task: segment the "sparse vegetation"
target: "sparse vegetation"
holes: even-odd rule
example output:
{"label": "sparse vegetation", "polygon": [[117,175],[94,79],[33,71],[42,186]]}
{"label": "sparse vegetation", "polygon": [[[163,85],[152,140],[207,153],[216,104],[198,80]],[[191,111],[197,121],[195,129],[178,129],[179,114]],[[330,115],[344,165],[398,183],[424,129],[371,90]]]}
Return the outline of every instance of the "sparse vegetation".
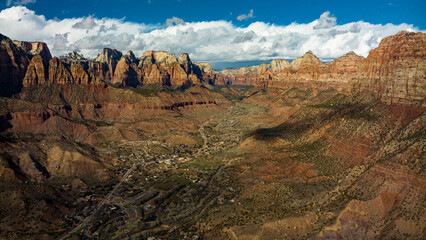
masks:
{"label": "sparse vegetation", "polygon": [[[393,236],[414,238],[418,235],[409,234],[400,227],[393,231],[387,230],[371,214],[352,209],[352,204],[360,204],[370,209],[383,208],[380,201],[394,201],[393,208],[379,219],[385,221],[413,223],[413,228],[420,229],[424,227],[424,211],[414,210],[424,208],[419,190],[415,184],[407,190],[401,190],[395,201],[383,186],[394,181],[388,174],[399,174],[400,165],[408,171],[422,172],[425,168],[419,159],[424,155],[419,143],[424,140],[424,130],[418,127],[422,119],[412,120],[421,115],[413,115],[412,119],[403,119],[389,107],[380,104],[368,95],[342,95],[331,89],[317,92],[310,89],[263,89],[252,87],[214,87],[213,91],[225,95],[233,104],[226,105],[214,115],[196,115],[198,127],[203,122],[202,129],[188,129],[175,125],[158,130],[141,128],[135,131],[139,140],[104,140],[93,146],[81,143],[76,144],[63,140],[62,149],[78,152],[87,157],[95,156],[100,151],[114,160],[109,168],[118,177],[104,184],[85,182],[89,187],[85,190],[73,190],[69,201],[61,202],[52,197],[46,204],[62,204],[72,211],[72,217],[61,225],[68,230],[90,214],[132,165],[138,164],[133,173],[117,188],[117,192],[90,220],[78,237],[94,237],[94,233],[103,238],[146,238],[153,235],[165,238],[181,238],[195,235],[208,239],[220,239],[228,237],[231,231],[238,236],[273,236],[278,230],[292,237],[313,236],[341,222],[341,214],[355,211],[349,218],[359,222],[357,216],[364,216],[375,224],[367,225],[387,238]],[[163,89],[129,89],[115,89],[122,92],[124,99],[153,96]],[[95,129],[99,127],[115,127],[114,123],[76,118],[71,121]],[[171,124],[162,115],[140,120],[137,124]],[[58,188],[72,188],[67,179],[57,180]],[[39,218],[41,209],[34,207],[30,216],[32,220]],[[183,110],[177,114],[184,124],[190,114]],[[25,141],[38,136],[34,134],[14,141]],[[301,231],[302,221],[310,227]],[[8,167],[4,157],[0,167]],[[182,94],[179,89],[169,94]],[[126,91],[137,95],[125,96]],[[287,110],[291,110],[292,115],[286,116]],[[93,157],[99,164],[104,161]],[[383,200],[373,200],[383,195]],[[11,200],[3,196],[2,201]],[[27,226],[29,232],[35,229]],[[8,215],[0,211],[0,216]],[[57,232],[58,237],[64,232]]]}

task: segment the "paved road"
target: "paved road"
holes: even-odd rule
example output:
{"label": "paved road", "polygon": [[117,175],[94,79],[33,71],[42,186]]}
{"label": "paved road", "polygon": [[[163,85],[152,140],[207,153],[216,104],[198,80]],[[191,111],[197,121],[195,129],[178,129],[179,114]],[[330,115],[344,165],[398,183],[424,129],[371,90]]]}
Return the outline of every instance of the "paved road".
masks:
{"label": "paved road", "polygon": [[106,201],[108,201],[121,184],[122,184],[133,171],[136,167],[136,162],[124,175],[121,179],[107,195],[101,202],[99,202],[95,209],[94,209],[90,215],[86,217],[83,221],[72,230],[65,235],[60,238],[59,240],[64,240],[71,236],[72,234],[76,233],[87,224],[90,220],[90,218],[94,216],[100,208],[104,205]]}

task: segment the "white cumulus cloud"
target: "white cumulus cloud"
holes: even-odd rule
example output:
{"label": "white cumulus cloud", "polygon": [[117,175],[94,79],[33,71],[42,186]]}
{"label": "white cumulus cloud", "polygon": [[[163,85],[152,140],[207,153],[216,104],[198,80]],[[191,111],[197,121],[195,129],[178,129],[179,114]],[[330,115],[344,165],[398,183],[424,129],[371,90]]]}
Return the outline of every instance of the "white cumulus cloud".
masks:
{"label": "white cumulus cloud", "polygon": [[73,25],[74,28],[87,29],[91,29],[95,27],[96,25],[95,18],[94,20],[93,16],[89,16],[85,18]]}
{"label": "white cumulus cloud", "polygon": [[331,17],[329,11],[327,11],[323,13],[317,21],[317,23],[314,27],[314,29],[324,29],[333,27],[336,25],[336,21],[337,21],[336,17]]}
{"label": "white cumulus cloud", "polygon": [[237,20],[240,21],[246,20],[254,17],[253,14],[253,9],[251,9],[248,14],[242,14],[237,17]]}
{"label": "white cumulus cloud", "polygon": [[230,21],[219,20],[215,21],[185,22],[181,19],[176,17],[169,19],[163,24],[152,25],[125,21],[125,19],[99,18],[92,16],[76,18],[54,19],[48,19],[23,6],[14,6],[0,11],[0,33],[17,40],[32,41],[42,41],[47,43],[53,55],[58,56],[76,50],[88,57],[94,57],[101,52],[104,47],[115,48],[123,52],[133,50],[137,56],[141,56],[144,51],[153,50],[162,50],[171,52],[177,55],[186,52],[194,61],[227,62],[278,59],[276,58],[291,59],[299,57],[310,50],[322,60],[328,60],[339,57],[352,50],[361,56],[367,56],[369,51],[378,46],[381,39],[402,30],[420,31],[410,24],[373,24],[362,21],[354,22],[338,25],[335,17],[331,16],[329,12],[323,13],[319,18],[307,23],[292,23],[288,25],[279,25],[257,21],[245,27],[238,27]]}

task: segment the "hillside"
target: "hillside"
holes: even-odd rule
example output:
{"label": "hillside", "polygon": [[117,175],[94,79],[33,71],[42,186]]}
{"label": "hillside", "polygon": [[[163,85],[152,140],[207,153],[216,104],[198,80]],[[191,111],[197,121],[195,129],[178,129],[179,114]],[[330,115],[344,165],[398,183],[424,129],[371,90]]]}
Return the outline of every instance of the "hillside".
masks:
{"label": "hillside", "polygon": [[386,38],[365,59],[351,52],[329,63],[322,63],[311,51],[293,61],[275,60],[268,64],[214,72],[208,63],[193,63],[187,53],[178,56],[162,51],[147,51],[137,58],[132,51],[124,54],[114,49],[105,48],[95,59],[90,60],[75,52],[59,58],[52,57],[45,43],[14,41],[0,34],[0,239],[145,239],[152,236],[161,239],[353,239],[424,239],[426,226],[425,203],[426,190],[425,159],[426,33],[401,32]]}

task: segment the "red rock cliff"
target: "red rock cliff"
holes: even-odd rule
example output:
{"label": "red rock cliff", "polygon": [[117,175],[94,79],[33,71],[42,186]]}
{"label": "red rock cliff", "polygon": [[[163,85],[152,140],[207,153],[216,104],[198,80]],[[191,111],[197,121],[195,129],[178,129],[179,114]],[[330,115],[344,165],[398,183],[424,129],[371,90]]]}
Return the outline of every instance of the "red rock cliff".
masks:
{"label": "red rock cliff", "polygon": [[17,41],[13,41],[13,43],[20,47],[30,55],[40,55],[44,62],[47,63],[52,59],[52,57],[48,47],[46,43],[42,42],[35,42]]}
{"label": "red rock cliff", "polygon": [[20,91],[22,85],[22,81],[26,73],[27,68],[30,62],[30,59],[27,53],[21,48],[15,45],[10,39],[5,36],[0,34],[0,96],[10,96]]}
{"label": "red rock cliff", "polygon": [[230,70],[223,70],[215,76],[216,84],[230,84],[264,86],[286,88],[295,86],[300,87],[328,88],[332,87],[342,92],[361,91],[370,91],[383,101],[390,103],[422,103],[426,95],[426,33],[404,32],[383,39],[378,48],[372,50],[366,59],[351,52],[329,63],[323,64],[310,50],[301,58],[297,58],[292,63],[280,68],[272,69],[269,64]]}
{"label": "red rock cliff", "polygon": [[334,88],[342,92],[361,91],[370,91],[383,101],[390,103],[414,103],[422,102],[426,93],[425,83],[426,73],[426,46],[425,42],[426,34],[420,33],[401,32],[382,40],[378,48],[372,50],[366,59],[351,52],[329,63],[324,64],[310,51],[290,63],[285,60],[274,60],[269,64],[215,72],[207,65],[192,63],[187,53],[176,58],[174,54],[162,51],[147,51],[138,60],[131,51],[124,56],[117,50],[106,49],[93,61],[78,59],[61,59],[55,58],[51,59],[50,53],[45,43],[14,42],[1,34],[0,59],[0,83],[2,87],[2,95],[9,95],[19,92],[20,86],[28,87],[43,83],[68,84],[103,84],[102,81],[123,86],[134,86],[152,84],[168,85],[177,87],[189,84],[198,84],[202,80],[219,85],[230,84],[285,88],[294,87]]}
{"label": "red rock cliff", "polygon": [[411,32],[400,32],[399,34],[385,38],[381,42],[378,48],[372,50],[360,66],[359,71],[359,85],[361,90],[371,90],[380,98],[388,102],[400,102],[423,101],[426,95],[426,34],[421,32],[417,33]]}

